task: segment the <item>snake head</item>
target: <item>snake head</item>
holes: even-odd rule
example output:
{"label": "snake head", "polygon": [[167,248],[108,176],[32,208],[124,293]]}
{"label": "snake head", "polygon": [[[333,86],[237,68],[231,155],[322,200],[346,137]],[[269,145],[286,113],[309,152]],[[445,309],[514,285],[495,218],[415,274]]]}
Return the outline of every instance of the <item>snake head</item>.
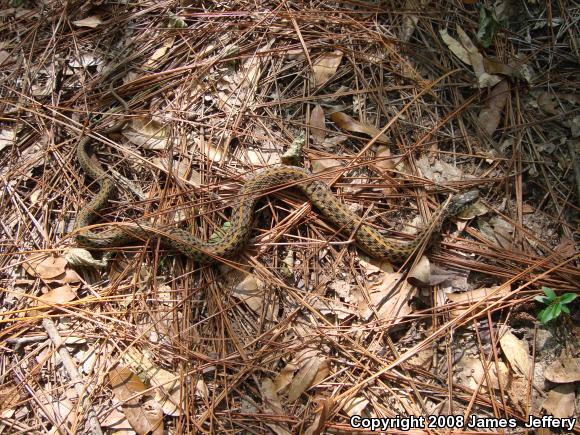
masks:
{"label": "snake head", "polygon": [[452,198],[450,203],[448,207],[448,213],[453,216],[457,214],[477,201],[479,197],[479,190],[471,190],[464,193],[456,195]]}

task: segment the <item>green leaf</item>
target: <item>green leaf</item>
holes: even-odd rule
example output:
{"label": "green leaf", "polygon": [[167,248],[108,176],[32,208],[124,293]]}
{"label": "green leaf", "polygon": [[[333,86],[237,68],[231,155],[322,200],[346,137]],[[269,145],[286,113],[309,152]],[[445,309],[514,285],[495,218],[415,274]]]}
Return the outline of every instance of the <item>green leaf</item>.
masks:
{"label": "green leaf", "polygon": [[548,303],[549,305],[549,299],[545,296],[535,296],[534,298],[536,301],[547,305]]}
{"label": "green leaf", "polygon": [[560,302],[563,304],[567,304],[571,302],[576,299],[577,295],[576,293],[567,293],[563,295],[562,295],[560,299]]}
{"label": "green leaf", "polygon": [[544,287],[541,288],[550,301],[555,299],[556,297],[556,295],[554,291],[550,288],[544,286]]}
{"label": "green leaf", "polygon": [[226,221],[222,226],[222,227],[214,231],[209,238],[209,242],[212,243],[219,243],[224,237],[226,233],[227,233],[231,226],[231,222],[230,221]]}
{"label": "green leaf", "polygon": [[488,48],[491,44],[493,38],[500,28],[500,24],[493,15],[493,13],[489,11],[484,7],[481,7],[480,11],[478,31],[476,36],[481,45],[485,48]]}
{"label": "green leaf", "polygon": [[538,313],[538,319],[542,324],[546,324],[552,318],[548,318],[548,313],[549,307],[542,310]]}
{"label": "green leaf", "polygon": [[563,312],[567,314],[570,314],[570,310],[566,305],[562,305],[561,307],[562,311]]}
{"label": "green leaf", "polygon": [[559,303],[558,303],[554,305],[553,314],[553,318],[556,318],[560,316],[562,309],[562,305]]}

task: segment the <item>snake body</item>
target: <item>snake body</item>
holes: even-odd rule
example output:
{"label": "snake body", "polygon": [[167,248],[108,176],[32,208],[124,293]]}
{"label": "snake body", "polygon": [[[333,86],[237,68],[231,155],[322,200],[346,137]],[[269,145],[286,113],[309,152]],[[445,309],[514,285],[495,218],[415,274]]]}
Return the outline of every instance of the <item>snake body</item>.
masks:
{"label": "snake body", "polygon": [[84,228],[93,222],[102,208],[107,204],[115,188],[113,181],[99,163],[90,157],[89,148],[90,138],[80,140],[77,146],[77,158],[82,168],[87,175],[98,182],[100,188],[98,194],[79,212],[76,223],[76,240],[79,245],[91,248],[108,248],[116,246],[124,246],[139,240],[158,239],[162,245],[176,250],[201,263],[210,263],[222,258],[234,258],[246,244],[250,235],[255,207],[260,196],[274,189],[294,187],[302,191],[325,218],[333,224],[342,232],[353,237],[357,245],[373,257],[388,260],[398,264],[402,263],[413,254],[419,245],[430,235],[438,233],[443,222],[450,216],[454,215],[477,199],[478,191],[472,191],[454,196],[435,212],[429,225],[424,228],[411,240],[405,242],[391,239],[367,224],[338,200],[325,183],[315,179],[308,170],[298,167],[282,165],[261,170],[245,182],[239,194],[240,200],[239,205],[233,208],[229,228],[215,241],[204,241],[179,228],[166,228],[162,229],[144,224],[131,223],[96,233],[90,231]]}

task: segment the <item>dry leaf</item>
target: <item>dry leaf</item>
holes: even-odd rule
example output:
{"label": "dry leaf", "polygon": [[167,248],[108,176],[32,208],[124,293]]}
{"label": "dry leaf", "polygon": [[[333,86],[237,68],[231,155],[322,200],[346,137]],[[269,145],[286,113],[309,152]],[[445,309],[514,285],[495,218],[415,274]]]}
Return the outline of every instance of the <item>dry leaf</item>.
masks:
{"label": "dry leaf", "polygon": [[288,402],[293,403],[305,391],[311,386],[318,372],[322,360],[319,356],[314,356],[309,359],[305,363],[296,374],[293,379],[289,388],[288,395]]}
{"label": "dry leaf", "polygon": [[376,313],[378,320],[387,321],[392,324],[400,320],[411,313],[411,307],[408,302],[417,294],[417,289],[411,286],[406,280],[399,286],[395,286],[400,279],[402,275],[398,273],[384,273],[381,280],[373,284],[369,290],[370,302],[373,308],[370,307],[364,298],[361,298],[358,305],[359,315],[362,319],[368,319]]}
{"label": "dry leaf", "polygon": [[278,394],[277,393],[275,385],[269,378],[265,378],[262,382],[260,389],[262,396],[263,401],[267,409],[270,409],[274,413],[280,415],[284,415],[284,411]]}
{"label": "dry leaf", "polygon": [[0,130],[0,151],[5,148],[5,147],[14,145],[16,138],[16,131],[14,130]]}
{"label": "dry leaf", "polygon": [[168,144],[168,131],[164,125],[147,117],[137,119],[133,119],[130,128],[123,130],[123,135],[131,142],[148,150],[162,150],[166,148]]}
{"label": "dry leaf", "polygon": [[274,382],[277,392],[281,392],[289,386],[292,381],[295,372],[299,366],[294,362],[290,362],[284,366],[284,367],[276,377]]}
{"label": "dry leaf", "polygon": [[72,24],[78,27],[82,27],[95,28],[102,24],[102,19],[101,21],[100,17],[95,15],[96,16],[90,16],[86,18],[79,20],[73,21]]}
{"label": "dry leaf", "polygon": [[383,171],[390,170],[394,169],[395,165],[395,161],[391,157],[391,153],[389,147],[385,145],[382,145],[377,148],[376,157],[375,155],[376,161],[374,165],[378,170]]}
{"label": "dry leaf", "polygon": [[40,296],[38,301],[39,305],[62,304],[72,301],[76,298],[76,292],[68,285],[64,285],[62,286],[51,290],[44,294]]}
{"label": "dry leaf", "polygon": [[342,162],[338,160],[334,159],[319,159],[312,161],[311,166],[313,174],[321,174],[327,172],[333,171],[343,166]]}
{"label": "dry leaf", "polygon": [[343,54],[340,50],[335,50],[335,51],[323,54],[316,59],[313,64],[313,77],[314,85],[317,86],[324,84],[335,74],[337,69],[341,62]]}
{"label": "dry leaf", "polygon": [[424,156],[419,159],[416,164],[422,175],[426,178],[438,184],[447,184],[454,181],[460,181],[467,178],[458,167],[443,161],[436,160],[431,163],[428,157]]}
{"label": "dry leaf", "polygon": [[510,290],[505,286],[498,290],[499,286],[494,286],[496,287],[484,288],[458,293],[450,293],[446,295],[453,305],[458,305],[455,307],[451,308],[449,313],[452,319],[460,316],[470,309],[470,306],[484,299],[486,300],[486,304],[482,304],[478,310],[481,315],[484,315],[484,308],[501,298],[509,294]]}
{"label": "dry leaf", "polygon": [[345,405],[343,406],[343,410],[351,417],[355,415],[361,416],[363,411],[367,406],[370,402],[364,397],[354,397],[351,399],[346,401]]}
{"label": "dry leaf", "polygon": [[485,132],[487,134],[491,136],[497,128],[500,122],[502,112],[506,103],[509,92],[509,85],[508,81],[504,79],[493,88],[489,97],[486,102],[485,106],[478,115],[478,124]]}
{"label": "dry leaf", "polygon": [[139,434],[163,435],[163,415],[160,405],[147,395],[140,394],[147,389],[138,377],[125,367],[117,366],[110,371],[109,375],[109,379],[115,398],[122,403],[121,407],[127,419],[135,431]]}
{"label": "dry leaf", "polygon": [[580,358],[561,357],[549,365],[544,372],[544,377],[551,382],[558,383],[571,383],[580,381]]}
{"label": "dry leaf", "polygon": [[388,138],[384,134],[380,134],[381,130],[371,125],[361,123],[357,121],[348,115],[342,112],[335,112],[330,115],[331,120],[340,128],[352,132],[365,134],[373,138],[378,136],[376,141],[379,143],[388,143]]}
{"label": "dry leaf", "polygon": [[311,112],[310,117],[310,124],[312,136],[315,143],[319,144],[324,142],[326,135],[325,116],[324,111],[320,105],[316,105]]}
{"label": "dry leaf", "polygon": [[408,274],[407,281],[412,285],[420,287],[426,287],[431,285],[431,269],[429,260],[426,256],[422,256],[415,266],[410,270]]}
{"label": "dry leaf", "polygon": [[439,33],[443,41],[448,47],[455,56],[457,56],[460,60],[466,64],[471,65],[469,54],[465,48],[463,47],[461,43],[449,35],[447,29],[441,29]]}
{"label": "dry leaf", "polygon": [[158,388],[155,391],[155,399],[162,407],[164,413],[168,415],[177,416],[181,415],[181,406],[182,400],[179,377],[172,373],[160,367],[149,358],[135,348],[127,348],[123,356],[123,361],[129,366],[131,370],[140,374],[142,378],[153,386]]}
{"label": "dry leaf", "polygon": [[529,379],[531,366],[531,359],[529,353],[527,344],[513,335],[509,330],[500,337],[500,344],[504,354],[507,359],[514,368],[527,379]]}
{"label": "dry leaf", "polygon": [[565,418],[574,416],[575,408],[575,391],[576,389],[574,383],[559,385],[550,391],[542,406],[547,412],[557,418]]}
{"label": "dry leaf", "polygon": [[486,72],[485,69],[483,57],[475,45],[467,35],[461,26],[457,25],[457,31],[459,40],[468,53],[469,57],[470,63],[478,80],[478,85],[480,88],[493,86],[501,81],[501,77],[495,75],[491,75]]}
{"label": "dry leaf", "polygon": [[508,384],[509,378],[509,371],[507,366],[502,361],[498,362],[497,366],[499,369],[499,376],[498,376],[495,363],[488,364],[488,372],[486,378],[485,370],[483,365],[481,359],[472,357],[464,356],[455,366],[463,371],[459,376],[467,381],[466,386],[472,389],[475,389],[483,379],[482,385],[486,386],[488,385],[487,381],[489,380],[493,389],[500,389],[500,382],[501,384],[501,388],[505,388]]}
{"label": "dry leaf", "polygon": [[50,280],[54,279],[60,275],[65,273],[65,268],[67,264],[67,260],[63,257],[54,257],[50,254],[46,253],[35,253],[30,255],[29,255],[22,265],[26,272],[32,276],[46,280]]}
{"label": "dry leaf", "polygon": [[157,65],[158,61],[163,58],[169,49],[173,46],[176,37],[169,37],[164,40],[162,45],[158,48],[155,51],[151,56],[145,63],[143,66],[144,69],[149,69]]}

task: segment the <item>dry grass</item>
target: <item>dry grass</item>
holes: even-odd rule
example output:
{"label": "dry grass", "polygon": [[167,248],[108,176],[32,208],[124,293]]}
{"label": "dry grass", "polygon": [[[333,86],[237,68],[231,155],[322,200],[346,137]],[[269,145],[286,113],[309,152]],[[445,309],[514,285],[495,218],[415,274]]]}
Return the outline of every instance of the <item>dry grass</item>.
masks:
{"label": "dry grass", "polygon": [[[578,9],[562,1],[539,5],[510,2],[503,29],[481,54],[503,66],[502,84],[479,90],[473,68],[457,59],[438,32],[446,27],[454,38],[459,24],[474,42],[479,10],[468,2],[394,2],[384,9],[362,2],[269,3],[234,1],[217,3],[179,2],[43,2],[28,2],[0,12],[1,180],[0,309],[0,432],[114,433],[115,424],[141,432],[160,431],[159,421],[173,433],[299,433],[348,432],[351,414],[377,417],[447,415],[514,418],[520,427],[530,414],[540,415],[548,390],[539,371],[559,354],[577,357],[578,315],[564,316],[548,328],[535,325],[533,297],[542,285],[561,291],[577,291],[580,274],[576,241],[580,174],[578,159]],[[202,266],[150,243],[118,250],[105,269],[73,267],[68,255],[75,215],[96,192],[75,161],[75,144],[90,133],[101,160],[123,187],[103,214],[101,223],[146,218],[160,226],[187,226],[204,240],[220,229],[246,175],[275,162],[302,133],[305,141],[305,166],[326,177],[340,197],[373,224],[404,238],[404,224],[420,213],[426,220],[449,193],[479,188],[483,212],[445,227],[439,249],[431,250],[431,286],[419,290],[408,283],[405,275],[359,257],[347,235],[338,235],[300,195],[290,190],[277,192],[263,201],[249,248],[238,258],[217,266]],[[532,364],[525,374],[499,337],[507,329],[516,333]],[[376,133],[361,134],[332,121],[333,112],[344,112]],[[104,137],[98,131],[121,118],[129,122],[123,133]],[[469,296],[469,303],[447,298],[448,293],[474,295],[478,289],[489,289],[486,297]],[[324,111],[323,133],[312,114],[318,104]],[[320,82],[321,63],[327,62],[328,81]],[[95,28],[76,21],[98,16]]]}

